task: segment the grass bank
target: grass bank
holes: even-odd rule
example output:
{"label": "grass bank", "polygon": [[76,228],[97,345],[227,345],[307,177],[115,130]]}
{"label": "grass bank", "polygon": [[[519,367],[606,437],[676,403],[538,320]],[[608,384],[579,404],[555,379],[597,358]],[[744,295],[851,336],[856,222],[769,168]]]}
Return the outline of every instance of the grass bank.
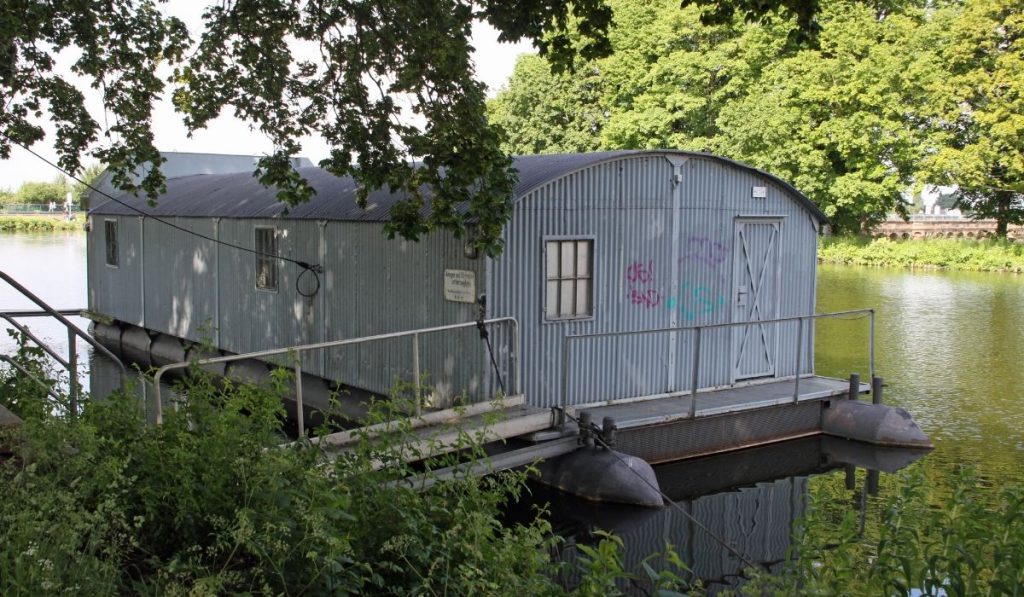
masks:
{"label": "grass bank", "polygon": [[19,215],[0,215],[0,232],[37,231],[82,231],[85,220],[85,215],[77,215],[70,221],[66,221],[63,216]]}
{"label": "grass bank", "polygon": [[836,236],[823,239],[818,254],[820,262],[827,263],[884,267],[892,267],[1024,273],[1024,244],[998,240],[973,240],[939,239],[906,240],[874,239],[867,237]]}

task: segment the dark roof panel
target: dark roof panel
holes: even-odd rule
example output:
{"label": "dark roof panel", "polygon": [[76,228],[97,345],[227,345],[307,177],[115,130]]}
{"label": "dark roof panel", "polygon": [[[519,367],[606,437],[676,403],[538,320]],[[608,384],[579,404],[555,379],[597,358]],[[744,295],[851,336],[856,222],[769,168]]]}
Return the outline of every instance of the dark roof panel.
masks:
{"label": "dark roof panel", "polygon": [[[172,217],[274,218],[384,222],[388,220],[391,206],[404,198],[404,194],[378,190],[370,193],[366,210],[359,207],[356,200],[357,186],[350,177],[337,177],[320,168],[306,167],[297,170],[317,192],[311,201],[288,209],[276,199],[277,189],[262,186],[250,172],[187,176],[167,180],[167,193],[160,197],[155,207],[150,207],[144,197],[121,195],[116,201],[109,201],[89,212],[98,215],[130,215],[139,214]],[[576,171],[604,162],[632,156],[672,154],[716,160],[769,178],[788,191],[821,222],[827,222],[827,218],[815,204],[789,184],[775,176],[727,158],[704,153],[660,150],[622,150],[603,152],[522,156],[515,158],[514,165],[520,178],[514,189],[517,198],[544,184]]]}

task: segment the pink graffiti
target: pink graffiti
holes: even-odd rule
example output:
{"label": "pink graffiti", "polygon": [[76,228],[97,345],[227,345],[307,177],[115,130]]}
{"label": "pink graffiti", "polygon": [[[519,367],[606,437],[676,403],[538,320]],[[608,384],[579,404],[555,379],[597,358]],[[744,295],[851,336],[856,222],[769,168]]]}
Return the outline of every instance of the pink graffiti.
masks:
{"label": "pink graffiti", "polygon": [[632,284],[638,283],[647,284],[653,281],[654,274],[653,271],[653,261],[648,261],[646,264],[638,261],[633,263],[627,267],[626,274],[627,280]]}
{"label": "pink graffiti", "polygon": [[661,293],[655,289],[640,290],[634,289],[630,289],[630,300],[635,305],[641,305],[647,308],[652,308],[660,304],[661,300]]}

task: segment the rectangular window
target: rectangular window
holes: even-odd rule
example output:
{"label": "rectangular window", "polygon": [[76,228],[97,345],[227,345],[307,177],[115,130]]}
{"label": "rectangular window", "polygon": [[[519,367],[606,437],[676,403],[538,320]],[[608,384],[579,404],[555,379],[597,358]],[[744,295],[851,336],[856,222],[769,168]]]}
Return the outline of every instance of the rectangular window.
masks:
{"label": "rectangular window", "polygon": [[106,264],[111,266],[118,267],[119,263],[118,236],[117,238],[118,220],[104,220],[106,258]]}
{"label": "rectangular window", "polygon": [[277,238],[277,229],[272,227],[255,227],[256,269],[256,288],[261,290],[278,291],[278,275],[279,261],[276,257],[278,253]]}
{"label": "rectangular window", "polygon": [[582,318],[593,316],[593,287],[592,282],[593,240],[556,240],[546,242],[546,285],[545,318],[551,320]]}

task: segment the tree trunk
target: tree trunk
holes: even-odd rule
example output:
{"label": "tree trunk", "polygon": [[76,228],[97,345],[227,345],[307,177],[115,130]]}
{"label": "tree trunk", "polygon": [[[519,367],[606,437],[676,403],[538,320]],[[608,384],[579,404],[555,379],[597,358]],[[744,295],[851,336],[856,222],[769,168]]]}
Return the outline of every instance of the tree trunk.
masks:
{"label": "tree trunk", "polygon": [[996,232],[996,236],[1001,239],[1006,239],[1008,231],[1008,220],[1010,216],[1010,210],[1013,197],[1012,193],[1001,191],[996,195],[996,217],[997,223]]}

